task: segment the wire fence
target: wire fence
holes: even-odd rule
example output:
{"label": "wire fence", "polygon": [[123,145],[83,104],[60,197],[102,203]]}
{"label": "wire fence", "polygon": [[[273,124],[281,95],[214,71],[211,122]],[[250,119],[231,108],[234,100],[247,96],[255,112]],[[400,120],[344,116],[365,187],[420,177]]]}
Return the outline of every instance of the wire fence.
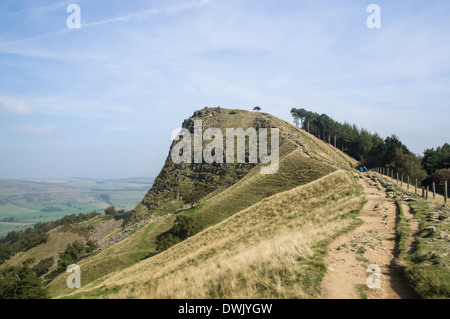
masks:
{"label": "wire fence", "polygon": [[411,179],[410,176],[405,176],[388,168],[378,167],[370,170],[383,175],[384,175],[390,178],[397,183],[397,185],[404,189],[406,188],[407,191],[411,191],[427,200],[432,198],[433,199],[437,199],[442,196],[445,204],[447,204],[448,198],[448,183],[449,182],[445,181],[441,184],[437,184],[432,181],[432,185],[418,186],[418,179]]}

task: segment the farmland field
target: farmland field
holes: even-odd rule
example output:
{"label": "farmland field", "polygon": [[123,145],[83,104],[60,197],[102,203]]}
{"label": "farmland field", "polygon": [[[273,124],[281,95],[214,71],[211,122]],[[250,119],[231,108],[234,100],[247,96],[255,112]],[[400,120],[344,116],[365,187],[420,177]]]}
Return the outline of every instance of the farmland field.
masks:
{"label": "farmland field", "polygon": [[0,237],[4,236],[10,231],[24,229],[36,223],[55,220],[69,214],[89,213],[94,211],[101,212],[107,207],[113,205],[118,209],[131,210],[141,200],[152,185],[153,178],[140,178],[105,180],[96,180],[75,178],[64,180],[0,180]]}

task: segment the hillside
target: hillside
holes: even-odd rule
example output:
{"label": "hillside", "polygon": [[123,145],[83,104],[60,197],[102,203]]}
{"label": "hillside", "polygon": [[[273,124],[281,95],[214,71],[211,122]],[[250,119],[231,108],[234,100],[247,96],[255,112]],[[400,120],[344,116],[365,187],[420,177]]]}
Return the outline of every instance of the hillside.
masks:
{"label": "hillside", "polygon": [[[165,164],[150,190],[139,205],[135,208],[134,213],[128,225],[155,215],[164,214],[171,211],[175,211],[184,205],[186,197],[196,188],[202,197],[216,190],[224,190],[238,181],[254,168],[255,164],[216,164],[212,165],[202,164],[176,164],[170,159],[170,151]],[[194,120],[203,120],[203,130],[210,128],[217,128],[225,132],[226,128],[241,128],[245,130],[251,127],[256,129],[263,128],[280,128],[280,156],[283,157],[296,148],[305,156],[340,168],[347,168],[354,166],[356,162],[336,149],[288,123],[266,113],[252,112],[241,110],[234,110],[219,108],[207,108],[194,112],[193,116],[183,122],[182,127],[193,133]]]}
{"label": "hillside", "polygon": [[361,202],[356,181],[352,173],[340,170],[330,174],[315,181],[269,197],[241,211],[164,252],[140,262],[133,266],[84,286],[66,297],[107,298],[304,298],[313,297],[318,294],[316,283],[320,281],[324,273],[324,266],[321,261],[324,246],[335,236],[356,222],[349,213],[359,209]]}
{"label": "hillside", "polygon": [[[237,257],[246,261],[238,269],[216,272],[213,277],[204,277],[199,285],[208,285],[219,277],[236,271],[251,274],[254,267],[270,267],[270,272],[289,269],[287,264],[270,265],[270,259],[286,254],[291,255],[285,262],[293,264],[291,249],[301,249],[301,254],[295,257],[300,264],[289,271],[300,272],[306,268],[312,272],[305,280],[313,280],[316,284],[303,282],[295,283],[301,286],[283,288],[283,292],[264,292],[261,296],[294,296],[294,291],[304,291],[297,296],[312,296],[317,294],[317,284],[325,271],[321,265],[322,246],[337,234],[355,223],[350,212],[359,209],[361,202],[357,185],[352,172],[357,162],[339,150],[291,124],[265,113],[216,108],[206,108],[195,113],[184,121],[182,126],[192,132],[194,120],[202,119],[204,129],[214,127],[224,131],[228,128],[279,128],[279,168],[275,174],[261,174],[260,168],[266,164],[184,164],[176,164],[170,159],[171,147],[166,162],[152,187],[134,210],[115,216],[100,216],[69,228],[51,230],[48,242],[25,252],[20,252],[2,266],[19,265],[28,260],[32,260],[34,266],[47,257],[54,256],[56,266],[59,254],[72,242],[94,240],[100,248],[77,262],[82,270],[82,290],[73,291],[66,287],[67,273],[61,273],[55,277],[51,275],[51,271],[42,277],[48,282],[47,288],[51,295],[57,298],[71,294],[92,297],[99,291],[109,290],[114,278],[121,278],[120,282],[128,282],[129,272],[140,267],[151,267],[151,274],[142,269],[142,278],[159,281],[173,280],[174,286],[180,275],[185,277],[184,264],[187,260],[196,266],[194,273],[208,271],[212,261],[219,260],[222,266],[234,264]],[[195,217],[202,231],[196,235],[160,253],[157,248],[159,238],[173,227],[179,215]],[[161,286],[152,292],[137,292],[131,297],[175,297],[183,294],[163,292]],[[208,297],[226,296],[226,291],[214,290],[207,293],[204,287],[198,290],[199,296]],[[249,287],[230,292],[230,297],[241,291],[239,296],[258,296]],[[115,297],[131,294],[127,288],[121,289],[114,287]],[[266,246],[271,248],[266,252],[258,251]],[[246,142],[247,156],[249,150]],[[171,275],[167,278],[169,268]]]}
{"label": "hillside", "polygon": [[[185,215],[198,217],[205,231],[254,205],[260,205],[277,194],[281,194],[325,177],[334,172],[352,169],[356,162],[335,148],[290,124],[268,114],[238,110],[216,109],[205,109],[194,113],[194,116],[185,120],[183,126],[188,127],[193,120],[201,118],[208,127],[223,128],[237,126],[245,128],[255,125],[280,128],[280,164],[278,172],[272,175],[260,175],[260,164],[232,165],[226,164],[210,166],[202,164],[184,164],[177,166],[168,158],[152,188],[132,213],[131,218],[125,220],[124,227],[135,227],[121,241],[82,260],[78,263],[83,270],[83,286],[98,280],[102,277],[126,268],[143,260],[152,260],[162,254],[156,255],[157,238],[172,227],[177,216]],[[201,197],[192,208],[181,210],[185,204],[181,191],[192,189],[196,183],[204,183],[198,176],[213,176],[214,182],[207,184],[215,188]],[[65,273],[50,283],[49,288],[56,297],[69,292],[65,284]],[[217,175],[218,169],[224,172]],[[349,194],[355,192],[354,188]],[[176,192],[170,191],[176,188]]]}

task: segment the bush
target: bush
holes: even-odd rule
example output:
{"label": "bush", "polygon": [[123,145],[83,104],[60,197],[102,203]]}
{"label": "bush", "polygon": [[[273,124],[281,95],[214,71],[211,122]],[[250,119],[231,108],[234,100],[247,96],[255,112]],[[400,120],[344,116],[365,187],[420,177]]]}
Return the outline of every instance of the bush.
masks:
{"label": "bush", "polygon": [[62,272],[66,270],[69,265],[74,264],[81,260],[83,258],[89,255],[98,248],[96,241],[90,240],[84,245],[78,241],[68,244],[65,251],[59,254],[59,258],[58,263],[57,272]]}
{"label": "bush", "polygon": [[50,257],[39,261],[39,263],[35,265],[32,269],[36,274],[39,277],[47,273],[54,263],[54,257]]}
{"label": "bush", "polygon": [[105,214],[108,215],[114,215],[116,214],[116,210],[114,206],[110,206],[104,210]]}
{"label": "bush", "polygon": [[431,180],[437,184],[435,185],[444,185],[444,181],[450,182],[450,169],[442,169],[437,171],[431,175]]}
{"label": "bush", "polygon": [[49,298],[48,294],[44,288],[43,288],[41,279],[26,265],[19,267],[12,267],[5,270],[0,274],[0,299],[44,299]]}
{"label": "bush", "polygon": [[180,242],[181,242],[180,238],[176,237],[171,234],[169,234],[165,236],[158,241],[156,249],[161,252],[162,251],[166,250],[171,247],[175,245]]}
{"label": "bush", "polygon": [[201,228],[200,224],[196,218],[191,216],[186,216],[180,215],[182,216],[177,216],[175,223],[175,224],[171,230],[171,233],[175,236],[183,240],[194,235],[199,232]]}
{"label": "bush", "polygon": [[190,216],[185,216],[181,215],[176,218],[174,226],[168,231],[158,236],[157,241],[157,251],[161,251],[165,250],[189,237],[191,237],[203,229],[200,223],[197,218]]}
{"label": "bush", "polygon": [[98,246],[96,242],[92,240],[90,240],[86,243],[86,247],[85,249],[86,253],[90,254],[91,253],[95,251],[97,248],[98,250]]}
{"label": "bush", "polygon": [[77,263],[78,261],[82,259],[83,254],[85,251],[85,246],[81,243],[77,241],[68,245],[65,251],[59,254],[58,266],[58,270],[61,271],[65,271],[66,269],[69,265]]}

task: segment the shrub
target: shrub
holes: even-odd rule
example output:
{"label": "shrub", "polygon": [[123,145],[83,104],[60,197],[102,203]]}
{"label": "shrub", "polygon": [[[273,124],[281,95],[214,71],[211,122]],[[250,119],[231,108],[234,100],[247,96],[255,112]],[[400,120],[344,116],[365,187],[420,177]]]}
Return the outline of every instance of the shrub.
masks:
{"label": "shrub", "polygon": [[432,182],[434,182],[438,185],[444,185],[444,181],[450,182],[450,169],[441,169],[432,174],[431,177]]}
{"label": "shrub", "polygon": [[159,240],[156,247],[157,251],[164,251],[182,241],[177,237],[173,236],[172,234],[168,234]]}
{"label": "shrub", "polygon": [[68,245],[65,251],[59,254],[58,266],[58,270],[61,271],[65,271],[66,269],[69,265],[77,263],[78,261],[82,259],[82,256],[85,250],[85,246],[81,243],[77,241]]}
{"label": "shrub", "polygon": [[54,263],[54,257],[50,257],[39,261],[39,263],[35,265],[32,269],[36,274],[39,277],[47,273]]}
{"label": "shrub", "polygon": [[116,210],[114,206],[109,206],[109,207],[104,210],[106,211],[104,211],[106,215],[115,215],[117,211]]}
{"label": "shrub", "polygon": [[176,218],[174,226],[168,231],[158,236],[157,241],[157,250],[161,251],[165,250],[189,237],[190,237],[202,230],[202,226],[198,219],[192,216],[185,216],[181,215]]}
{"label": "shrub", "polygon": [[11,267],[0,273],[0,299],[44,299],[49,297],[47,291],[43,288],[41,279],[26,265],[19,267]]}

